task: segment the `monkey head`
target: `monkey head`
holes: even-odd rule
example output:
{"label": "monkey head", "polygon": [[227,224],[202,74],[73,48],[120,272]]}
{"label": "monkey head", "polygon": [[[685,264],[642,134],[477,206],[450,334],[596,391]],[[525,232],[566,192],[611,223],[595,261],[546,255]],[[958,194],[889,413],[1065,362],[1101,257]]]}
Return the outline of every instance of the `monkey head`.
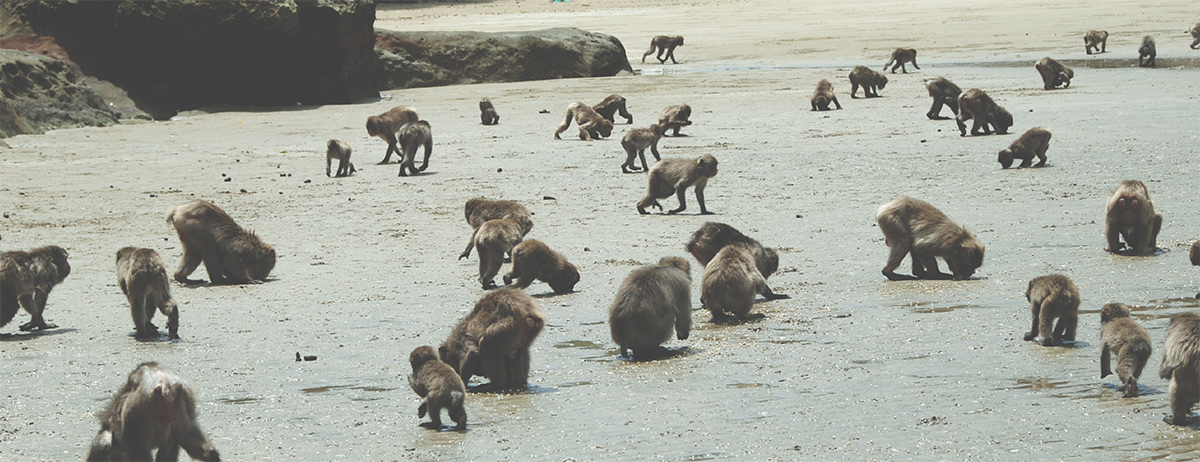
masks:
{"label": "monkey head", "polygon": [[880,90],[884,89],[887,83],[888,83],[888,79],[887,76],[880,74],[879,77],[877,84],[878,89]]}
{"label": "monkey head", "polygon": [[1002,167],[1006,169],[1012,166],[1013,160],[1013,154],[1011,149],[1004,149],[999,152],[998,156],[998,160]]}
{"label": "monkey head", "polygon": [[996,134],[1007,134],[1009,129],[1013,124],[1013,116],[1005,109],[997,107],[992,122]]}
{"label": "monkey head", "polygon": [[669,266],[677,268],[688,274],[690,280],[690,264],[685,259],[677,257],[665,257],[659,260],[659,266]]}
{"label": "monkey head", "polygon": [[1118,303],[1109,303],[1104,306],[1101,311],[1101,324],[1106,323],[1114,319],[1121,318],[1126,318],[1130,317],[1130,311],[1125,305]]}
{"label": "monkey head", "polygon": [[366,127],[369,135],[373,137],[379,135],[378,128],[381,122],[379,116],[369,116],[366,123]]}
{"label": "monkey head", "polygon": [[437,353],[431,346],[421,346],[414,349],[410,354],[410,363],[413,369],[416,370],[420,368],[426,362],[439,359]]}
{"label": "monkey head", "polygon": [[63,248],[56,246],[49,246],[48,250],[57,271],[57,276],[56,284],[60,283],[68,277],[71,271],[71,268],[68,262],[69,253]]}
{"label": "monkey head", "polygon": [[578,282],[580,278],[577,268],[572,264],[568,262],[563,270],[552,275],[548,275],[549,279],[547,282],[555,293],[560,294],[568,293],[572,292],[574,287]]}
{"label": "monkey head", "polygon": [[259,246],[252,247],[253,255],[245,262],[247,273],[252,280],[260,281],[265,280],[272,270],[276,262],[276,254],[274,248],[264,243]]}
{"label": "monkey head", "polygon": [[955,280],[965,280],[970,278],[974,274],[975,270],[981,266],[984,256],[984,246],[976,241],[973,235],[965,229],[963,229],[957,245],[953,253],[946,261],[951,270]]}
{"label": "monkey head", "polygon": [[778,264],[779,260],[777,252],[771,248],[763,248],[763,252],[761,260],[757,265],[759,271],[765,279],[778,270]]}
{"label": "monkey head", "polygon": [[706,154],[700,157],[697,161],[698,169],[704,177],[712,177],[718,174],[718,161],[711,155]]}

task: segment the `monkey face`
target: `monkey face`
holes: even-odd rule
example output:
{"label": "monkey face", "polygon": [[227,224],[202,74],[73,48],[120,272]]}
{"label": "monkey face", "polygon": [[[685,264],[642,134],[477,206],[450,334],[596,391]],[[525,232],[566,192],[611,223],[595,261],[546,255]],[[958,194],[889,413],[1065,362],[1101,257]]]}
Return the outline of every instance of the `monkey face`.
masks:
{"label": "monkey face", "polygon": [[962,280],[969,279],[977,268],[981,266],[984,254],[984,248],[976,243],[974,245],[968,244],[964,244],[951,258],[947,259],[947,264],[950,268],[954,276],[954,280]]}
{"label": "monkey face", "polygon": [[1008,128],[1013,125],[1013,116],[1006,111],[998,111],[993,120],[993,124],[996,134],[1007,134]]}
{"label": "monkey face", "polygon": [[1013,157],[1011,149],[1005,149],[1000,151],[998,156],[998,160],[1002,167],[1006,169],[1012,166],[1013,161]]}

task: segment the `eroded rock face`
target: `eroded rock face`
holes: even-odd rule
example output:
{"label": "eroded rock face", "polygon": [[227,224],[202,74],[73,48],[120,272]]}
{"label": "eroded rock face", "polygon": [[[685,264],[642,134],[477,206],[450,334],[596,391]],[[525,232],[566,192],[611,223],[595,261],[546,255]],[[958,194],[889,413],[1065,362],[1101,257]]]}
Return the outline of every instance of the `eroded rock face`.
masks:
{"label": "eroded rock face", "polygon": [[86,86],[76,83],[73,73],[64,62],[49,57],[13,50],[0,50],[0,138],[22,134],[43,133],[51,129],[90,126],[107,126],[117,123],[117,115],[107,108],[106,104],[97,92]]}

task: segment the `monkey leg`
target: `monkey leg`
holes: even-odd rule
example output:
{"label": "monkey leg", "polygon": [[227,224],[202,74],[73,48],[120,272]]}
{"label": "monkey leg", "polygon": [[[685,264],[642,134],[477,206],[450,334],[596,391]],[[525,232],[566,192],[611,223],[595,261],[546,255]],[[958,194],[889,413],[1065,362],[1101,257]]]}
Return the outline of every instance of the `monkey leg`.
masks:
{"label": "monkey leg", "polygon": [[1022,155],[1022,161],[1019,165],[1020,168],[1024,168],[1031,167],[1034,156],[1032,153],[1022,152],[1019,154]]}
{"label": "monkey leg", "polygon": [[960,131],[960,137],[966,137],[966,125],[963,121],[967,120],[962,117],[965,112],[960,112],[958,117],[956,117],[956,123]]}
{"label": "monkey leg", "polygon": [[[170,299],[163,301],[160,296],[158,303],[159,308],[168,319],[168,325],[169,339],[179,339],[178,330],[179,323],[178,308],[176,303]],[[153,329],[157,332],[157,327]]]}
{"label": "monkey leg", "polygon": [[22,331],[43,330],[59,327],[56,325],[46,323],[43,317],[44,309],[48,298],[49,288],[44,290],[38,289],[32,294],[27,294],[21,297],[21,304],[31,316],[32,320],[18,327]]}
{"label": "monkey leg", "polygon": [[499,271],[502,265],[502,256],[493,254],[490,249],[477,249],[480,258],[479,265],[480,281],[484,290],[496,289],[494,278]]}
{"label": "monkey leg", "polygon": [[1184,369],[1176,370],[1171,382],[1169,390],[1170,396],[1170,406],[1172,410],[1172,415],[1164,418],[1164,422],[1174,425],[1187,425],[1190,409],[1195,402],[1200,391],[1196,383],[1197,379],[1195,371]]}
{"label": "monkey leg", "polygon": [[1056,311],[1042,305],[1038,318],[1039,319],[1038,326],[1039,331],[1042,337],[1041,346],[1054,346],[1061,345],[1061,339],[1056,335],[1054,322]]}
{"label": "monkey leg", "polygon": [[915,60],[915,56],[914,54],[914,59],[910,61],[914,66],[914,68],[918,70],[920,69]]}
{"label": "monkey leg", "polygon": [[[908,280],[916,280],[918,277],[898,274],[894,272],[900,265],[905,257],[910,253],[912,242],[904,239],[893,239],[889,248],[889,256],[882,272],[888,279],[893,281]],[[914,270],[918,263],[914,258]]]}
{"label": "monkey leg", "polygon": [[[851,95],[852,99],[857,99],[856,93],[858,90],[859,86],[858,82],[851,81],[852,89]],[[864,90],[864,96],[866,93],[865,88]]]}
{"label": "monkey leg", "polygon": [[436,429],[442,429],[441,412],[441,408],[440,404],[444,399],[443,390],[435,389],[429,391],[425,402],[431,422],[431,426]]}
{"label": "monkey leg", "polygon": [[1137,378],[1131,377],[1123,382],[1125,389],[1122,398],[1128,398],[1137,397],[1139,393],[1137,382]]}
{"label": "monkey leg", "polygon": [[14,289],[11,286],[0,281],[0,326],[7,325],[15,316],[20,309],[20,303]]}
{"label": "monkey leg", "polygon": [[1035,302],[1031,302],[1031,308],[1032,318],[1030,331],[1024,336],[1024,340],[1028,341],[1035,340],[1039,334],[1039,328],[1041,308],[1039,303]]}
{"label": "monkey leg", "polygon": [[839,110],[843,109],[842,108],[836,97],[837,96],[832,96],[832,101],[837,109]]}
{"label": "monkey leg", "polygon": [[468,245],[464,251],[459,255],[458,260],[469,258],[471,251],[475,245],[475,238],[478,231],[478,226],[473,231],[470,239]]}
{"label": "monkey leg", "polygon": [[1077,314],[1072,314],[1068,313],[1059,317],[1055,329],[1055,337],[1060,340],[1075,341],[1078,318]]}
{"label": "monkey leg", "polygon": [[1048,143],[1042,145],[1035,151],[1035,155],[1038,157],[1039,161],[1034,167],[1043,167],[1047,160],[1046,152],[1048,148]]}
{"label": "monkey leg", "polygon": [[208,462],[220,462],[220,455],[202,431],[194,422],[190,423],[185,422],[178,429],[174,440],[169,446],[175,450],[176,456],[168,459],[161,458],[164,450],[160,447],[157,460],[177,460],[177,452],[180,447],[187,452],[191,458]]}
{"label": "monkey leg", "polygon": [[1157,250],[1157,237],[1161,229],[1162,221],[1162,217],[1161,213],[1157,213],[1153,219],[1149,237],[1148,251],[1152,253]]}
{"label": "monkey leg", "polygon": [[657,47],[652,43],[651,48],[643,54],[641,61],[643,64],[645,61],[646,57],[654,53],[655,52]]}
{"label": "monkey leg", "polygon": [[455,430],[465,430],[466,426],[467,416],[461,400],[460,398],[448,408],[449,417],[456,423]]}
{"label": "monkey leg", "polygon": [[183,254],[178,268],[174,274],[174,279],[185,284],[193,284],[203,282],[199,280],[193,280],[186,278],[195,271],[203,260],[201,251],[197,248],[198,244],[189,244],[185,242],[183,245]]}
{"label": "monkey leg", "polygon": [[930,110],[926,114],[928,119],[933,120],[945,120],[949,118],[940,116],[940,112],[944,104],[941,98],[935,97],[933,100]]}
{"label": "monkey leg", "polygon": [[919,250],[914,246],[912,254],[914,262],[914,276],[920,279],[925,279],[946,280],[953,279],[954,275],[941,272],[938,266],[937,258],[927,251]]}
{"label": "monkey leg", "polygon": [[1106,219],[1105,229],[1105,233],[1108,244],[1106,251],[1115,253],[1121,250],[1125,246],[1121,241],[1121,233],[1117,227],[1113,224],[1111,219]]}
{"label": "monkey leg", "polygon": [[141,339],[157,337],[158,333],[156,329],[151,333],[150,321],[153,311],[147,312],[147,299],[149,294],[145,294],[146,289],[143,284],[133,284],[130,288],[128,299],[131,307],[131,314],[136,332],[135,337]]}
{"label": "monkey leg", "polygon": [[624,105],[618,106],[618,114],[627,120],[627,124],[631,125],[633,122],[633,117],[627,110]]}
{"label": "monkey leg", "polygon": [[[678,64],[675,58],[673,53],[674,51],[674,47],[673,47],[668,50],[667,57],[671,60],[673,64]],[[664,63],[665,65],[665,61],[664,59]]]}
{"label": "monkey leg", "polygon": [[506,386],[510,388],[523,388],[527,386],[530,366],[530,354],[527,348],[518,348],[513,357],[508,361]]}
{"label": "monkey leg", "polygon": [[[426,171],[428,167],[432,149],[432,141],[431,139],[426,142],[424,146],[423,165],[416,171],[422,172]],[[416,174],[415,170],[413,173]]]}
{"label": "monkey leg", "polygon": [[[1102,347],[1101,356],[1101,373],[1100,378],[1102,379],[1112,374],[1111,367],[1110,369],[1111,354],[1109,346],[1107,342],[1105,342]],[[1120,358],[1118,358],[1118,369],[1120,370]],[[1119,375],[1123,379],[1124,376]]]}
{"label": "monkey leg", "polygon": [[[326,173],[327,177],[330,177],[331,171],[332,158],[327,156],[326,169]],[[339,166],[339,170],[340,172],[340,168]]]}

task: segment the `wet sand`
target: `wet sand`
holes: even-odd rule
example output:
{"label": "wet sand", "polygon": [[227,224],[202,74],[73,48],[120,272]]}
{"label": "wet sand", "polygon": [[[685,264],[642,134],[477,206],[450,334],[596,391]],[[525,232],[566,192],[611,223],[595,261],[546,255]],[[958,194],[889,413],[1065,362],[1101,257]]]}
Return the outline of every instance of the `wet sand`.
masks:
{"label": "wet sand", "polygon": [[[1186,2],[1065,7],[1032,2],[928,3],[913,7],[884,1],[825,7],[804,2],[691,1],[667,4],[506,2],[380,8],[378,27],[393,29],[517,30],[565,25],[614,34],[624,42],[638,76],[462,86],[386,92],[380,101],[366,104],[188,113],[172,121],[14,137],[0,153],[0,250],[56,244],[70,249],[73,274],[50,295],[46,318],[61,327],[36,335],[18,332],[24,313],[0,331],[0,373],[7,393],[0,419],[0,453],[7,461],[80,459],[98,427],[94,415],[137,363],[155,359],[190,377],[201,391],[201,423],[228,460],[486,460],[921,459],[1157,459],[1200,451],[1196,429],[1166,426],[1168,382],[1156,376],[1168,316],[1197,309],[1198,273],[1187,261],[1187,246],[1200,235],[1196,117],[1200,80],[1188,64],[1199,55],[1183,32],[1196,18]],[[577,293],[555,297],[545,283],[530,287],[550,321],[535,344],[528,392],[468,395],[469,432],[434,432],[418,427],[417,399],[406,383],[408,352],[420,344],[438,345],[478,298],[477,259],[455,260],[470,235],[461,205],[477,195],[523,201],[536,216],[530,237],[544,241],[581,268]],[[617,285],[632,269],[668,255],[684,256],[683,241],[708,219],[728,223],[780,252],[781,268],[769,283],[793,298],[755,304],[765,318],[738,326],[712,324],[698,303],[701,267],[693,267],[695,326],[682,357],[639,363],[619,359],[605,320]],[[181,341],[137,342],[114,273],[114,252],[126,244],[155,248],[173,269],[182,251],[165,217],[169,208],[193,198],[211,199],[280,254],[272,279],[260,285],[172,287],[181,309]],[[878,206],[901,194],[926,199],[975,232],[988,251],[972,281],[888,282],[879,272],[888,253],[873,218]],[[717,156],[721,170],[705,191],[712,216],[700,216],[689,191],[689,210],[678,216],[638,216],[633,206],[645,191],[644,175],[620,173],[622,132],[651,123],[662,107],[685,102],[694,107],[693,125],[659,143],[664,157]],[[1141,380],[1141,397],[1122,400],[1114,377],[1099,379],[1099,307],[1114,300],[1131,305],[1156,346]],[[1107,197],[1123,179],[1143,179],[1165,220],[1156,257],[1119,257],[1103,252],[1102,216]],[[1030,322],[1024,290],[1029,278],[1057,272],[1073,277],[1083,296],[1078,340],[1072,348],[1044,348],[1021,339]],[[938,76],[987,91],[1017,119],[1010,135],[959,138],[953,121],[929,121],[923,78]],[[419,177],[397,178],[398,165],[378,166],[385,144],[366,135],[363,119],[399,104],[415,106],[433,128],[435,143],[430,169]],[[564,107],[575,100],[593,104],[612,92],[625,96],[636,121],[599,142],[551,139]],[[878,69],[895,46],[918,47],[921,69],[894,75],[878,99],[850,99],[846,75],[856,63]],[[1045,168],[1001,170],[995,154],[1033,125],[1054,132]],[[1069,89],[1045,92],[1031,63],[1045,55],[1082,62]],[[339,180],[323,177],[324,144],[333,137],[352,144],[357,175]],[[677,66],[639,63],[650,34],[685,34]],[[812,87],[823,77],[833,80],[844,111],[808,112]],[[1132,68],[1141,34],[1157,35],[1160,69]],[[1086,56],[1080,37],[1089,28],[1109,29],[1108,54]],[[486,95],[497,105],[500,126],[480,126],[476,102]],[[620,19],[610,28],[593,13],[603,7]],[[295,363],[296,351],[319,359]],[[1040,14],[1013,15],[1022,6]]]}

